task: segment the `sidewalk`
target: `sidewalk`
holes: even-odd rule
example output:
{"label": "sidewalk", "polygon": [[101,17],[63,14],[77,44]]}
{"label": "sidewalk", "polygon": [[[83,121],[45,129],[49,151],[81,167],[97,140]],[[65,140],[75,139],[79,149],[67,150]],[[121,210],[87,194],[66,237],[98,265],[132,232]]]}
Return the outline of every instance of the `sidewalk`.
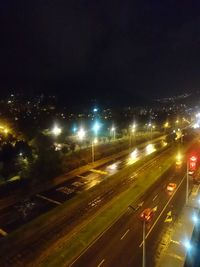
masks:
{"label": "sidewalk", "polygon": [[[191,245],[191,241],[195,224],[193,220],[191,219],[194,217],[194,213],[197,217],[198,216],[199,210],[199,202],[198,204],[199,191],[200,185],[194,185],[192,189],[191,193],[189,197],[188,204],[184,206],[184,207],[179,218],[174,230],[172,237],[168,246],[161,258],[159,262],[156,266],[159,267],[184,267],[186,259],[187,254],[190,250],[190,254],[189,256],[191,257],[192,248]],[[193,256],[194,258],[194,253]]]}

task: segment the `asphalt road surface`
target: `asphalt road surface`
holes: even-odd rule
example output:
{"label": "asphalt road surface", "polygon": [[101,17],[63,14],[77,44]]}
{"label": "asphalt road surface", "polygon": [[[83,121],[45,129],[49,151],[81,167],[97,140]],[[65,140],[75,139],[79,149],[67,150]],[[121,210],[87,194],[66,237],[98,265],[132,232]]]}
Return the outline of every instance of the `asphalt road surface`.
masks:
{"label": "asphalt road surface", "polygon": [[[169,211],[172,215],[173,219],[175,219],[184,201],[184,180],[181,185],[180,183],[183,176],[184,170],[173,168],[163,176],[160,181],[155,184],[150,190],[146,191],[143,197],[138,203],[134,203],[134,207],[141,207],[134,212],[130,207],[121,218],[106,232],[77,259],[71,266],[114,266],[141,266],[141,255],[142,227],[141,222],[138,218],[141,211],[147,207],[152,207],[155,211],[153,219],[146,227],[147,236],[146,245],[146,256],[148,263],[146,266],[155,266],[148,262],[155,261],[162,249],[160,246],[164,239],[165,234],[173,228],[173,220],[166,221]],[[21,240],[17,240],[17,246],[14,246],[4,254],[1,253],[1,266],[27,266],[27,264],[34,261],[39,253],[49,246],[62,235],[67,235],[68,229],[67,229],[69,221],[65,219],[62,223],[58,222],[52,225],[49,223],[48,228],[44,231],[38,232],[35,237],[28,238],[22,237]],[[140,174],[142,170],[146,172],[153,168],[159,168],[159,163],[161,162],[161,158],[165,160],[169,157],[168,151],[145,165],[139,170]],[[126,182],[122,181],[122,185],[127,187],[136,182],[139,177],[137,171],[131,176],[126,178]],[[105,196],[102,196],[101,201],[96,203],[91,203],[89,210],[95,210],[98,206],[102,206],[105,201],[109,199],[110,193]],[[166,187],[169,182],[175,182],[177,185],[177,193],[175,190],[175,195],[171,195],[166,191]],[[114,196],[124,188],[117,186],[117,191],[113,190]],[[92,215],[88,212],[88,216]]]}
{"label": "asphalt road surface", "polygon": [[[173,230],[173,224],[181,209],[184,203],[185,197],[186,180],[183,178],[184,174],[184,170],[173,167],[166,175],[165,173],[160,182],[155,185],[154,189],[146,192],[144,197],[139,200],[138,204],[143,203],[142,207],[136,211],[128,207],[127,210],[119,220],[112,225],[104,234],[70,265],[74,267],[101,267],[109,267],[113,266],[118,267],[142,266],[142,237],[143,229],[141,220],[139,219],[139,215],[144,209],[149,207],[154,209],[154,216],[150,223],[146,223],[146,267],[155,266],[157,260],[163,248],[165,241],[167,244],[167,233]],[[173,193],[169,193],[166,188],[169,182],[177,183],[177,187]]]}

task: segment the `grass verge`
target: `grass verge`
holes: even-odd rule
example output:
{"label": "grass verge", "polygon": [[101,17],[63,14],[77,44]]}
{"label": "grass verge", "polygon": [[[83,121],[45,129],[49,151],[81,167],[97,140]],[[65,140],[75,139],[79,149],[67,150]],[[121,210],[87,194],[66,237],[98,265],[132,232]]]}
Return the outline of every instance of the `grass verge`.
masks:
{"label": "grass verge", "polygon": [[75,256],[79,254],[87,248],[91,242],[95,240],[102,232],[109,228],[113,221],[117,220],[118,217],[126,210],[129,205],[137,200],[144,192],[148,188],[155,183],[158,178],[169,169],[174,162],[174,156],[172,156],[162,164],[162,169],[153,170],[147,174],[146,173],[140,177],[140,181],[137,185],[122,193],[116,198],[108,204],[106,208],[101,212],[91,221],[77,234],[70,239],[63,243],[61,247],[60,247],[44,261],[39,265],[43,267],[47,266],[50,267],[54,267],[58,266],[63,267],[70,263],[70,262]]}

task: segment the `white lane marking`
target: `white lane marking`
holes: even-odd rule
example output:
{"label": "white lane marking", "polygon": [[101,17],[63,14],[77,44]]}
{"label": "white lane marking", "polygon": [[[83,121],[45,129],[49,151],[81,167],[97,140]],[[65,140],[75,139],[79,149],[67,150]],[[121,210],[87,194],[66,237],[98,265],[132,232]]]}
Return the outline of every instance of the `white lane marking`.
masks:
{"label": "white lane marking", "polygon": [[105,261],[105,259],[103,259],[98,265],[97,267],[100,267]]}
{"label": "white lane marking", "polygon": [[43,199],[58,205],[62,204],[62,203],[54,200],[46,197],[40,194],[35,195],[39,198]]}
{"label": "white lane marking", "polygon": [[122,236],[120,239],[120,240],[124,240],[123,239],[127,234],[130,230],[129,228]]}
{"label": "white lane marking", "polygon": [[5,236],[7,235],[7,231],[6,233],[3,229],[0,229],[0,235]]}
{"label": "white lane marking", "polygon": [[158,197],[158,193],[153,199],[153,201]]}
{"label": "white lane marking", "polygon": [[[172,199],[175,195],[178,189],[181,185],[183,182],[185,178],[185,174],[184,176],[177,188],[173,195],[172,195],[166,204],[161,212],[152,226],[146,236],[145,239],[147,239],[147,238],[153,229],[160,218],[167,207]],[[139,246],[140,248],[143,244],[143,240]]]}

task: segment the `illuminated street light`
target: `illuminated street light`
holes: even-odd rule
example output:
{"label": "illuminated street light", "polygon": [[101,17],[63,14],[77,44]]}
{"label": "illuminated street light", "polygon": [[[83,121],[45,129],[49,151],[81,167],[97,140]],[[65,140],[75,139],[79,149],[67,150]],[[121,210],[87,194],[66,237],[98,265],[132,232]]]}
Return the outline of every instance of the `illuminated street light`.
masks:
{"label": "illuminated street light", "polygon": [[82,128],[80,128],[77,133],[77,136],[79,140],[83,140],[85,137],[86,133],[84,129]]}
{"label": "illuminated street light", "polygon": [[56,125],[55,125],[52,130],[52,134],[56,136],[60,135],[62,131],[62,129]]}
{"label": "illuminated street light", "polygon": [[164,125],[164,128],[168,128],[169,127],[169,123],[167,121]]}
{"label": "illuminated street light", "polygon": [[77,128],[75,125],[72,130],[74,134],[75,132],[76,134]]}
{"label": "illuminated street light", "polygon": [[200,118],[200,113],[199,111],[196,115],[197,118]]}
{"label": "illuminated street light", "polygon": [[179,152],[176,157],[176,160],[179,161],[182,159],[182,156]]}
{"label": "illuminated street light", "polygon": [[199,220],[196,214],[193,214],[192,219],[195,224],[199,221]]}
{"label": "illuminated street light", "polygon": [[187,251],[190,251],[192,248],[192,246],[189,240],[185,239],[187,240],[185,240],[182,242]]}
{"label": "illuminated street light", "polygon": [[8,134],[9,130],[8,132],[8,128],[4,128],[4,134]]}
{"label": "illuminated street light", "polygon": [[134,123],[131,128],[131,132],[134,133],[136,129],[136,124]]}

